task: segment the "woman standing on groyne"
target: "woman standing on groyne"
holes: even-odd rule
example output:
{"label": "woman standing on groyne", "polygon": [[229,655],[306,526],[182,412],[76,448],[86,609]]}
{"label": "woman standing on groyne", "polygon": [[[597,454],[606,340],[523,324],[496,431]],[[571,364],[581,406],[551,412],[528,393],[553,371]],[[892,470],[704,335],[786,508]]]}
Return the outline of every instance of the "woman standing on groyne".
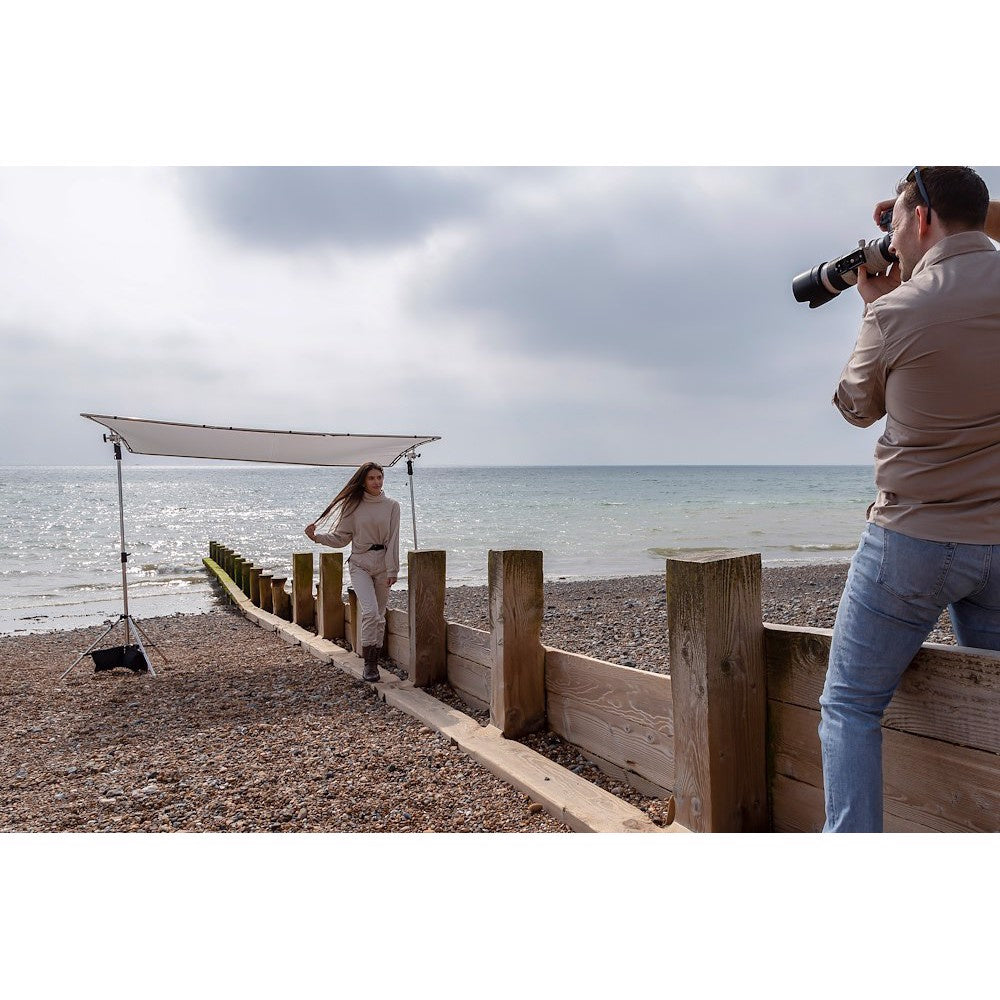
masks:
{"label": "woman standing on groyne", "polygon": [[[397,580],[399,568],[399,503],[382,493],[384,476],[383,467],[374,462],[366,462],[360,466],[316,521],[306,526],[305,534],[314,542],[336,548],[352,545],[351,555],[348,561],[351,581],[361,609],[361,650],[364,661],[363,679],[371,683],[379,680],[377,665],[383,641],[389,589]],[[339,507],[333,533],[318,533],[315,525]]]}

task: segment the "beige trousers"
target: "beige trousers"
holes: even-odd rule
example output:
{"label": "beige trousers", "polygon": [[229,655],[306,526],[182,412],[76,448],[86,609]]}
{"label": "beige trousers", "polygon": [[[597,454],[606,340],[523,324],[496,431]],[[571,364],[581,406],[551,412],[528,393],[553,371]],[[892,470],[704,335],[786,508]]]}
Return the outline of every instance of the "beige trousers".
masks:
{"label": "beige trousers", "polygon": [[387,575],[384,571],[374,575],[356,564],[353,558],[349,563],[351,583],[357,596],[361,620],[361,643],[363,648],[382,645],[385,626],[385,617],[388,600],[389,588]]}

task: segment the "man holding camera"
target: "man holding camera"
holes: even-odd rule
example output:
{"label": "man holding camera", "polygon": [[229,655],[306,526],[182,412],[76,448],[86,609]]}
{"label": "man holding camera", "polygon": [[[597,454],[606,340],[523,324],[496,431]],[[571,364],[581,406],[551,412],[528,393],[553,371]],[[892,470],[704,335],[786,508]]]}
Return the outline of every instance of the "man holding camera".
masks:
{"label": "man holding camera", "polygon": [[959,644],[1000,650],[1000,390],[1000,256],[985,232],[997,237],[1000,215],[979,175],[966,167],[918,167],[900,182],[892,209],[892,252],[899,260],[886,275],[871,275],[859,268],[858,289],[866,307],[856,345],[832,400],[848,422],[865,428],[885,416],[886,424],[875,450],[876,499],[868,511],[868,523],[852,562],[836,619],[821,707],[820,731],[826,801],[826,832],[881,832],[883,823],[881,718],[903,674],[947,606]]}

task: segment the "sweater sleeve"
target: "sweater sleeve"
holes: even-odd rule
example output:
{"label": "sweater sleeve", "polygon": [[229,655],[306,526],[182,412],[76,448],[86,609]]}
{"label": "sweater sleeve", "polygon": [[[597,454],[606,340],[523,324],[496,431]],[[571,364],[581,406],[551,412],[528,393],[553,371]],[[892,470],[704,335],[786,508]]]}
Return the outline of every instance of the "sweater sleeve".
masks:
{"label": "sweater sleeve", "polygon": [[354,516],[353,512],[338,521],[333,533],[315,533],[314,540],[318,543],[334,548],[342,548],[352,541],[354,533]]}
{"label": "sweater sleeve", "polygon": [[390,519],[390,525],[389,540],[387,544],[386,558],[387,575],[398,578],[400,561],[399,552],[399,532],[400,510],[398,502],[394,501]]}

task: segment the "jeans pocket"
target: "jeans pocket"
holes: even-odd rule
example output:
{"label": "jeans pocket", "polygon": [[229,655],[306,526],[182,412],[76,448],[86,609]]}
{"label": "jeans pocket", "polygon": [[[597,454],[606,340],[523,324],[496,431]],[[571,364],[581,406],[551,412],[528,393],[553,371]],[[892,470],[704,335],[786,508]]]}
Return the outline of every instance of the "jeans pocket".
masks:
{"label": "jeans pocket", "polygon": [[995,545],[990,547],[986,570],[984,574],[985,580],[982,586],[967,598],[968,602],[984,610],[994,612],[1000,611],[1000,546]]}
{"label": "jeans pocket", "polygon": [[953,561],[956,548],[955,543],[946,543],[914,538],[886,529],[882,529],[883,540],[878,582],[881,587],[895,596],[905,600],[920,598],[937,598],[941,596],[949,570]]}

